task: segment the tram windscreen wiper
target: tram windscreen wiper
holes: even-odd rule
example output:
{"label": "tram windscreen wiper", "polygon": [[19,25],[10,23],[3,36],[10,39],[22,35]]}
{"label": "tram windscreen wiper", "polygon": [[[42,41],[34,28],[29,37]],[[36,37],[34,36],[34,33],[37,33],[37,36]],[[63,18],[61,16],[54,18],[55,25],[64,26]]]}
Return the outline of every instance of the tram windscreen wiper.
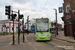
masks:
{"label": "tram windscreen wiper", "polygon": [[41,34],[43,34],[41,30],[41,27],[39,27]]}

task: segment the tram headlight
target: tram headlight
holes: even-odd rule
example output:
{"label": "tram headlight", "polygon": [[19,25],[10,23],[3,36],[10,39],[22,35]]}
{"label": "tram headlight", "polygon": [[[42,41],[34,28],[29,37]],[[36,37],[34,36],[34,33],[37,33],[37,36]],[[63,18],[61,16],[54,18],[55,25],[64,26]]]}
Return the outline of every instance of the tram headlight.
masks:
{"label": "tram headlight", "polygon": [[46,35],[49,36],[49,35],[50,34]]}
{"label": "tram headlight", "polygon": [[35,36],[38,37],[38,35]]}

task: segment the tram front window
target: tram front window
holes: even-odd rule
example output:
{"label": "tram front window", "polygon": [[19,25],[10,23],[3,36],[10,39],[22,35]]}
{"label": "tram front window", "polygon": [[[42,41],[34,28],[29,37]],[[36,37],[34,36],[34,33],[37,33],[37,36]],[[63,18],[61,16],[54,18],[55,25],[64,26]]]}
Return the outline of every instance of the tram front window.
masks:
{"label": "tram front window", "polygon": [[48,32],[49,31],[48,24],[48,19],[38,19],[36,20],[37,32]]}

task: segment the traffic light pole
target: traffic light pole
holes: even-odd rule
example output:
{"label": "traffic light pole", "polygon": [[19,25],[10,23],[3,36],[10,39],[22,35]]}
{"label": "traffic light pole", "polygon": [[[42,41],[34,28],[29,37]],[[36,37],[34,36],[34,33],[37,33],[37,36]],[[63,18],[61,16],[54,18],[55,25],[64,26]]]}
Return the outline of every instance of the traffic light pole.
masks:
{"label": "traffic light pole", "polygon": [[24,17],[22,23],[23,21],[23,44],[25,40],[24,38]]}
{"label": "traffic light pole", "polygon": [[20,38],[20,33],[19,30],[20,32],[19,27],[19,17],[20,13],[19,15],[20,10],[18,10],[18,44],[20,44],[19,40],[20,42],[19,36]]}
{"label": "traffic light pole", "polygon": [[[14,44],[14,37],[15,39],[14,34],[14,18],[13,21],[13,46]],[[12,13],[13,14],[13,10]],[[13,15],[12,16],[13,19]]]}

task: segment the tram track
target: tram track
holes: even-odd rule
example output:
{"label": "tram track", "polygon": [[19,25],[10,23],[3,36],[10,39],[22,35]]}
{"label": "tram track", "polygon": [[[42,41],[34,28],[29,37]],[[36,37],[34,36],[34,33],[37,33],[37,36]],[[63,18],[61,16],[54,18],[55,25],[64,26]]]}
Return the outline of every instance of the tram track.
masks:
{"label": "tram track", "polygon": [[[58,39],[56,39],[52,38],[52,41],[45,41],[44,44],[46,44],[58,49],[63,50],[68,50],[64,48],[63,47],[66,46],[73,46],[75,49],[75,45],[72,45],[75,43],[72,43],[65,41]],[[58,46],[62,46],[62,47],[58,47]],[[31,35],[31,36],[35,37],[32,35]]]}
{"label": "tram track", "polygon": [[[45,44],[55,47],[57,46],[54,45],[46,42],[44,42]],[[64,48],[56,47],[60,49],[62,50],[66,50]]]}
{"label": "tram track", "polygon": [[[70,50],[74,50],[75,46],[74,43],[71,43],[60,40],[53,39],[52,41],[48,42],[43,42],[46,44],[50,45],[54,47],[56,47],[62,50]],[[68,47],[69,45],[69,49]],[[66,49],[66,48],[67,48],[68,49]]]}

